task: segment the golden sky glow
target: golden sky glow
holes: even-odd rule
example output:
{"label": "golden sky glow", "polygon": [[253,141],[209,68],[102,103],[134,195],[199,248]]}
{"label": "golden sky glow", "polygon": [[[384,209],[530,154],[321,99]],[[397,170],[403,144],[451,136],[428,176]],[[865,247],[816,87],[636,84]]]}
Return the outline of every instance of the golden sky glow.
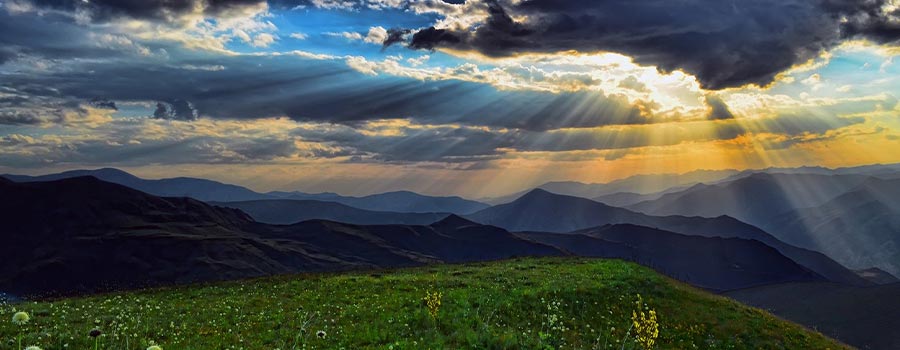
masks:
{"label": "golden sky glow", "polygon": [[[147,178],[197,176],[239,184],[261,191],[275,190],[328,191],[354,195],[405,189],[430,194],[457,194],[476,198],[504,195],[551,181],[603,182],[636,174],[689,172],[694,170],[810,166],[839,167],[900,161],[900,66],[897,46],[860,37],[844,40],[774,75],[766,86],[751,83],[714,89],[702,88],[716,74],[687,67],[663,71],[642,56],[603,50],[540,50],[495,54],[477,46],[446,46],[424,51],[385,45],[392,24],[376,15],[390,12],[428,24],[422,14],[436,14],[435,28],[463,33],[486,20],[488,6],[478,2],[457,5],[429,2],[367,2],[366,25],[338,27],[336,17],[352,15],[356,5],[325,1],[303,12],[262,2],[220,9],[198,6],[183,13],[165,12],[164,18],[129,15],[107,19],[63,8],[45,8],[29,1],[6,1],[0,10],[9,33],[32,25],[49,33],[67,33],[65,38],[39,37],[27,42],[0,35],[0,49],[13,53],[0,66],[0,172],[38,174],[78,168],[117,167]],[[524,13],[510,13],[512,20],[523,24],[535,19]],[[64,47],[72,56],[53,56]],[[413,40],[411,29],[402,39]]]}

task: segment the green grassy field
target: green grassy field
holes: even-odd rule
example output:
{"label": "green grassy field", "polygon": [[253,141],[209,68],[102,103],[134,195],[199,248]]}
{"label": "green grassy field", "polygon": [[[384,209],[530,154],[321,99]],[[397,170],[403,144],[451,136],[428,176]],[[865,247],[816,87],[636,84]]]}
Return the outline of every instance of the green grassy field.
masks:
{"label": "green grassy field", "polygon": [[[22,347],[32,345],[45,349],[142,349],[155,344],[166,350],[197,349],[617,349],[643,349],[650,339],[657,349],[844,349],[844,345],[760,311],[670,280],[645,267],[620,261],[573,258],[531,258],[499,262],[434,266],[394,270],[287,276],[109,294],[60,300],[1,306],[7,320],[0,323],[0,349],[18,349],[17,337],[22,336]],[[15,311],[29,312],[30,321],[22,326],[10,322]],[[432,309],[423,298],[439,292],[440,298],[431,298]],[[95,328],[103,334],[94,339],[88,333]],[[658,316],[656,322],[649,320],[651,310]],[[635,315],[642,327],[632,327]],[[636,332],[643,337],[643,344],[636,342]],[[653,327],[658,327],[658,337],[652,337]],[[637,307],[638,293],[644,302]]]}

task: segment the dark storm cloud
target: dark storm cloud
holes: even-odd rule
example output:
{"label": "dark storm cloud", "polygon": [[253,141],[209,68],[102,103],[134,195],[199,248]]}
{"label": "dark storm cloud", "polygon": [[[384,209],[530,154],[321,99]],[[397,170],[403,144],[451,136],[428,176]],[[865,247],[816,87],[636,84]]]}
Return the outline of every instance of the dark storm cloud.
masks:
{"label": "dark storm cloud", "polygon": [[[422,49],[433,50],[435,47],[447,45],[454,45],[460,43],[460,38],[447,30],[441,29],[435,29],[434,27],[430,27],[418,31],[414,34],[411,41],[408,46],[414,49]],[[389,42],[387,40],[384,43],[385,48],[399,41]]]}
{"label": "dark storm cloud", "polygon": [[191,102],[179,99],[175,99],[171,103],[161,102],[157,102],[156,107],[152,115],[152,118],[161,119],[188,121],[195,120],[198,118],[198,111],[196,110]]}
{"label": "dark storm cloud", "polygon": [[[421,29],[412,36],[408,46],[415,49],[451,48],[477,51],[492,56],[508,56],[523,52],[554,52],[567,50],[620,52],[634,57],[638,63],[656,66],[665,71],[681,69],[694,74],[705,88],[716,89],[752,84],[767,85],[779,72],[816,56],[820,51],[834,46],[844,39],[861,37],[883,42],[897,42],[900,32],[897,20],[899,13],[883,13],[882,8],[886,0],[769,0],[747,1],[697,0],[676,1],[664,0],[532,0],[512,3],[487,0],[489,16],[485,22],[467,30]],[[526,20],[517,23],[513,18],[523,15]]]}
{"label": "dark storm cloud", "polygon": [[[344,61],[310,60],[290,55],[271,57],[243,56],[222,56],[206,59],[191,56],[190,65],[225,65],[229,69],[214,71],[181,69],[178,58],[186,55],[178,47],[166,47],[171,57],[165,66],[153,60],[137,59],[111,61],[81,60],[66,61],[66,70],[53,70],[39,73],[11,72],[4,77],[3,86],[18,90],[33,88],[27,95],[86,102],[98,96],[119,103],[129,101],[156,101],[163,102],[153,115],[158,118],[189,120],[197,116],[221,118],[254,118],[286,116],[296,120],[351,124],[360,121],[379,119],[410,118],[423,123],[455,123],[541,130],[574,127],[589,127],[616,124],[641,124],[657,122],[652,115],[657,106],[649,102],[631,102],[623,95],[607,95],[597,92],[561,93],[526,91],[498,91],[490,85],[458,81],[425,81],[387,76],[370,77],[349,68]],[[33,87],[53,87],[40,90]]]}
{"label": "dark storm cloud", "polygon": [[403,41],[404,39],[403,37],[411,32],[410,30],[406,29],[395,28],[387,29],[387,36],[383,43],[383,49],[388,47],[392,45]]}
{"label": "dark storm cloud", "polygon": [[194,13],[198,9],[202,9],[202,14],[210,16],[221,15],[233,10],[248,6],[254,6],[267,2],[263,0],[92,0],[88,1],[78,0],[33,0],[33,4],[40,8],[53,9],[69,12],[82,11],[90,15],[91,20],[101,22],[123,17],[138,19],[170,21],[186,14]]}

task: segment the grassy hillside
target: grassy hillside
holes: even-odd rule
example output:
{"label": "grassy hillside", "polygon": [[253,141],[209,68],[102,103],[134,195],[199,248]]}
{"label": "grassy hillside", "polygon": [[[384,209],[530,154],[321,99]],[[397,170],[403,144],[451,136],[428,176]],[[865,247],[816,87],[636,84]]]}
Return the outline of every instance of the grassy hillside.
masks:
{"label": "grassy hillside", "polygon": [[[22,346],[36,345],[46,349],[93,349],[97,340],[101,349],[145,349],[154,343],[168,350],[199,349],[622,349],[642,349],[634,334],[641,334],[645,344],[654,339],[653,328],[659,326],[654,348],[667,349],[844,349],[841,344],[765,313],[669,280],[645,267],[620,261],[576,258],[542,258],[483,263],[335,274],[289,276],[159,289],[2,306],[4,321],[0,323],[1,348],[18,349],[16,338],[22,333]],[[32,318],[24,326],[10,322],[15,311],[26,311]],[[103,334],[93,340],[89,335],[94,328]],[[641,327],[632,327],[635,315]],[[650,311],[655,311],[656,322],[651,320]]]}

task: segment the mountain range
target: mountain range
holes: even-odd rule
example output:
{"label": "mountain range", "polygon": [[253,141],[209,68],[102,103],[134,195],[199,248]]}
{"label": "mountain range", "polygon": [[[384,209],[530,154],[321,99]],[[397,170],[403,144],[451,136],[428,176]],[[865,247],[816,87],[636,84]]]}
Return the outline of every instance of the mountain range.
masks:
{"label": "mountain range", "polygon": [[[355,225],[323,220],[310,220],[288,225],[274,225],[257,222],[240,210],[215,206],[186,197],[159,197],[91,177],[78,177],[52,181],[19,183],[0,180],[0,193],[6,200],[0,203],[0,218],[5,226],[0,240],[0,250],[5,262],[0,269],[0,290],[16,295],[90,292],[100,290],[226,279],[306,271],[322,271],[501,259],[510,257],[579,254],[620,258],[646,263],[673,277],[711,289],[722,290],[789,281],[825,281],[824,277],[754,240],[689,237],[651,228],[616,224],[587,235],[601,247],[594,251],[574,252],[568,247],[551,244],[553,234],[569,238],[571,234],[544,233],[542,237],[515,234],[496,226],[484,225],[453,215],[428,225]],[[679,243],[662,252],[661,245],[667,240]],[[631,231],[635,237],[646,235],[654,240],[628,240]],[[605,244],[624,250],[606,252]]]}
{"label": "mountain range", "polygon": [[269,225],[256,222],[240,210],[213,206],[194,199],[182,197],[159,197],[91,177],[78,177],[45,182],[17,183],[4,180],[0,183],[0,219],[4,224],[0,253],[4,258],[0,273],[0,290],[13,294],[38,293],[69,293],[162,284],[238,278],[293,272],[418,265],[429,263],[498,259],[526,255],[562,255],[558,249],[521,239],[501,229],[487,226],[455,227],[438,222],[431,226],[410,226],[398,225],[360,226],[321,220],[313,220],[291,225]]}
{"label": "mountain range", "polygon": [[757,173],[712,185],[699,184],[684,190],[665,194],[656,199],[626,206],[630,209],[653,215],[693,215],[706,217],[731,216],[759,227],[786,243],[823,252],[844,265],[854,269],[877,267],[896,275],[900,273],[900,179],[884,179],[863,175],[831,175],[798,173],[780,174]]}
{"label": "mountain range", "polygon": [[171,197],[189,197],[204,201],[221,202],[281,199],[320,200],[339,203],[362,209],[380,211],[433,213],[440,212],[467,214],[488,207],[486,204],[457,197],[441,197],[427,196],[408,191],[389,192],[360,197],[352,197],[329,193],[312,194],[300,192],[279,192],[259,193],[243,187],[205,179],[182,177],[149,180],[140,178],[121,170],[110,168],[104,168],[93,170],[76,170],[39,176],[15,175],[6,174],[1,176],[16,182],[48,181],[83,176],[92,176],[105,181],[119,184],[158,196]]}
{"label": "mountain range", "polygon": [[635,177],[616,184],[553,183],[511,196],[494,206],[457,197],[434,197],[403,191],[352,198],[333,193],[274,192],[260,193],[243,187],[197,178],[146,180],[116,169],[81,170],[42,176],[3,175],[0,182],[0,250],[0,295],[25,296],[70,294],[301,272],[380,268],[502,259],[520,256],[574,255],[629,260],[647,266],[671,277],[762,308],[862,348],[895,349],[899,341],[890,327],[899,309],[896,301],[900,256],[900,164],[831,169],[813,167],[751,171],[699,172],[676,181],[669,175]]}
{"label": "mountain range", "polygon": [[278,199],[276,200],[265,200],[226,202],[208,202],[213,205],[243,210],[258,222],[273,224],[291,224],[303,221],[317,219],[327,220],[353,224],[368,225],[391,224],[426,225],[440,220],[450,213],[427,213],[380,211],[366,210],[335,202],[320,200],[302,200]]}

